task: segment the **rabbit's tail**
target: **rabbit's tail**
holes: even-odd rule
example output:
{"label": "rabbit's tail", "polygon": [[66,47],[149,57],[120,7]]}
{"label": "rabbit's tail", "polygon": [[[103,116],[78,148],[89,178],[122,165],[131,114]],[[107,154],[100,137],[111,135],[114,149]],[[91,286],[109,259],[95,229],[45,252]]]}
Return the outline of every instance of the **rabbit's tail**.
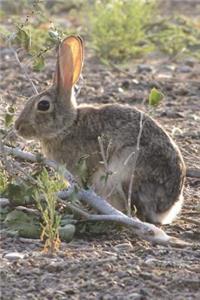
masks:
{"label": "rabbit's tail", "polygon": [[154,218],[153,223],[158,223],[163,225],[165,224],[169,224],[173,222],[176,218],[179,213],[180,213],[183,203],[183,197],[182,192],[178,199],[166,212],[158,214],[155,214]]}
{"label": "rabbit's tail", "polygon": [[[144,191],[139,193],[138,209],[138,213],[141,214],[141,218],[148,222],[156,224],[170,224],[177,216],[180,212],[183,204],[183,189],[181,192],[178,197],[176,201],[170,203],[166,196],[163,191],[162,196],[161,194],[159,198],[158,196],[159,195],[155,193],[145,192]],[[167,204],[168,201],[168,206]]]}

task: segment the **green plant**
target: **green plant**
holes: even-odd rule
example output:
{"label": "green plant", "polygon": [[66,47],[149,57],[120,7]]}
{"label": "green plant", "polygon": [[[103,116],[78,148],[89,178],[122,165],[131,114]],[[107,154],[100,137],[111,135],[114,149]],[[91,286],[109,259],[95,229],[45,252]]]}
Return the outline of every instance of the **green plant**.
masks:
{"label": "green plant", "polygon": [[149,105],[152,106],[158,106],[164,97],[164,94],[155,88],[154,88],[150,91],[149,98]]}
{"label": "green plant", "polygon": [[61,175],[55,175],[51,178],[45,168],[42,173],[37,177],[38,188],[35,192],[35,198],[38,208],[41,213],[43,221],[41,225],[42,227],[41,240],[44,241],[44,251],[47,252],[53,253],[59,249],[60,245],[59,228],[61,220],[61,216],[59,214],[56,209],[57,201],[55,194],[56,191],[63,189],[66,185]]}
{"label": "green plant", "polygon": [[3,194],[5,191],[7,187],[8,183],[8,175],[5,170],[4,170],[2,165],[0,161],[0,195],[4,195]]}
{"label": "green plant", "polygon": [[152,19],[154,15],[155,5],[155,1],[151,0],[147,2],[138,0],[110,0],[108,1],[97,1],[92,8],[89,9],[89,16],[91,36],[93,45],[99,55],[103,58],[107,60],[122,61],[134,56],[140,56],[153,47],[146,38],[145,27]]}
{"label": "green plant", "polygon": [[156,48],[172,57],[181,54],[187,54],[199,57],[200,43],[200,31],[198,27],[198,23],[196,24],[193,20],[183,17],[179,16],[175,16],[167,19],[165,18],[157,21],[153,23],[148,28],[147,26],[148,39],[154,44]]}

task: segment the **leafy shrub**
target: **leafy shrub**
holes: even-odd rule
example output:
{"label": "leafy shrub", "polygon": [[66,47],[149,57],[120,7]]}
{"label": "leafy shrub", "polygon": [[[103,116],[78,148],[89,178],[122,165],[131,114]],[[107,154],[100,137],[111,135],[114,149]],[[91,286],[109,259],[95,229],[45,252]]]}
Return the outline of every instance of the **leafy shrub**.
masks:
{"label": "leafy shrub", "polygon": [[59,214],[56,209],[57,201],[55,194],[55,192],[66,187],[66,183],[64,183],[64,179],[59,175],[55,175],[54,178],[50,178],[50,176],[45,168],[42,173],[38,176],[37,181],[39,188],[35,192],[35,198],[38,208],[41,213],[42,217],[42,225],[41,223],[42,229],[41,240],[45,241],[44,247],[44,251],[47,252],[53,253],[59,249],[60,244],[59,229],[61,218]]}
{"label": "leafy shrub", "polygon": [[111,59],[117,61],[122,61],[123,59],[127,59],[133,56],[140,56],[144,53],[152,48],[152,45],[146,39],[145,25],[146,27],[153,18],[155,7],[155,1],[151,0],[147,2],[139,0],[111,0],[107,1],[97,1],[89,12],[90,27],[92,42],[97,52],[105,59]]}
{"label": "leafy shrub", "polygon": [[167,19],[165,18],[154,22],[154,23],[150,24],[150,28],[147,28],[148,38],[155,46],[158,49],[162,52],[167,54],[171,56],[175,56],[179,54],[187,54],[199,57],[200,53],[200,31],[195,21],[179,16],[175,16]]}

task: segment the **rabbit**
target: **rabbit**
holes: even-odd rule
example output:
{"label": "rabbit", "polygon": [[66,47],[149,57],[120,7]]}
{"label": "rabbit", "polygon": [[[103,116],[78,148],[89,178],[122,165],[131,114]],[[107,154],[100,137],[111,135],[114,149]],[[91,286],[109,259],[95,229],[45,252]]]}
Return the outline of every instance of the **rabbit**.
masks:
{"label": "rabbit", "polygon": [[[74,175],[80,184],[91,188],[116,208],[122,211],[127,210],[127,197],[131,198],[132,209],[136,208],[136,215],[143,221],[158,224],[168,224],[172,222],[181,210],[183,203],[183,190],[186,173],[185,165],[181,154],[176,144],[159,124],[149,116],[141,111],[131,106],[115,104],[89,105],[85,104],[77,105],[74,93],[74,86],[78,80],[82,69],[84,49],[82,39],[78,36],[72,36],[65,38],[58,46],[56,70],[52,86],[39,94],[31,97],[26,104],[15,123],[15,128],[18,134],[25,138],[40,140],[42,151],[46,157],[66,166]],[[133,185],[129,184],[132,177]]]}

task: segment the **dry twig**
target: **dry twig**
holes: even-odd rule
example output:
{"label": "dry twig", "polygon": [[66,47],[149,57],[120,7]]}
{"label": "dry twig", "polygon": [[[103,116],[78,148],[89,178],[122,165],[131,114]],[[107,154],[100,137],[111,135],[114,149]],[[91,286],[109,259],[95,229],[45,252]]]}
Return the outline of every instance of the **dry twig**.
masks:
{"label": "dry twig", "polygon": [[[140,116],[139,131],[137,138],[137,140],[136,149],[134,153],[133,164],[132,172],[130,181],[129,185],[128,198],[128,216],[131,216],[131,209],[132,191],[134,177],[136,166],[137,161],[140,149],[140,143],[143,127],[143,116],[144,116],[143,112],[140,112]],[[127,159],[126,162],[127,164]]]}
{"label": "dry twig", "polygon": [[[60,198],[65,199],[69,197],[74,191],[75,187],[78,188],[77,193],[77,198],[91,206],[104,215],[102,216],[95,216],[84,214],[89,220],[96,219],[107,221],[113,221],[124,225],[130,228],[140,237],[152,242],[161,244],[185,246],[187,243],[175,238],[169,236],[161,229],[152,224],[146,223],[141,221],[135,217],[131,218],[127,216],[110,205],[106,200],[101,197],[97,195],[91,190],[86,190],[79,188],[73,176],[67,169],[63,170],[55,161],[44,159],[46,158],[38,158],[34,155],[28,152],[24,152],[17,148],[12,148],[4,145],[4,150],[6,153],[22,159],[34,162],[41,162],[47,166],[52,168],[58,172],[62,169],[62,174],[70,184],[70,188],[65,191],[58,192],[58,195]],[[80,210],[79,213],[83,213]]]}

